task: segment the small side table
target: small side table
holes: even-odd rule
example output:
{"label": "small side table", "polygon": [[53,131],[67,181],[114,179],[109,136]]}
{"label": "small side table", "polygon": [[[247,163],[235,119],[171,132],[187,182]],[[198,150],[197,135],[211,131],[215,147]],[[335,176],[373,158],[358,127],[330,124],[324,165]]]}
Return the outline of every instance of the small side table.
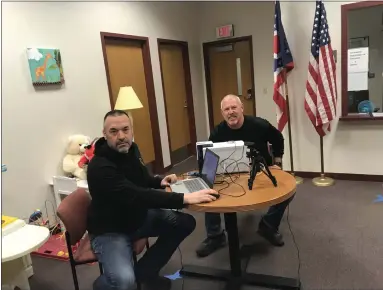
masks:
{"label": "small side table", "polygon": [[3,236],[2,237],[2,289],[4,290],[8,288],[13,290],[15,286],[19,287],[22,290],[30,290],[28,276],[25,270],[25,266],[24,259],[33,251],[38,248],[47,241],[50,235],[49,230],[44,227],[32,225],[25,225]]}

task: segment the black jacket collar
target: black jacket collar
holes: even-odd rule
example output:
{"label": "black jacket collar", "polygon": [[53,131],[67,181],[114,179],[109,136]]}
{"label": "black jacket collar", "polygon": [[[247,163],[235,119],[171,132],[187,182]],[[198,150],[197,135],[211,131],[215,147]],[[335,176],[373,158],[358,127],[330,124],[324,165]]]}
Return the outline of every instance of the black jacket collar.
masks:
{"label": "black jacket collar", "polygon": [[107,143],[106,139],[103,137],[99,139],[98,139],[95,144],[95,153],[94,151],[95,156],[104,157],[113,161],[117,161],[124,160],[131,158],[136,155],[137,147],[137,146],[133,141],[128,153],[121,153],[111,148]]}

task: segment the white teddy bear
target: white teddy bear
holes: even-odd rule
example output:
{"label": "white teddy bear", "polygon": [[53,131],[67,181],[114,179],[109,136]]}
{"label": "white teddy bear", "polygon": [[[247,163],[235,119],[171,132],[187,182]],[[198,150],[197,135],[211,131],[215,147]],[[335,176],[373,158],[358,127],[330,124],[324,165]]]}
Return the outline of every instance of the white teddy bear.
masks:
{"label": "white teddy bear", "polygon": [[82,156],[85,150],[85,147],[91,143],[90,137],[83,135],[79,134],[70,136],[68,142],[66,150],[67,153],[63,160],[63,168],[64,172],[68,173],[82,180],[86,180],[86,171],[82,168],[79,167],[78,163]]}

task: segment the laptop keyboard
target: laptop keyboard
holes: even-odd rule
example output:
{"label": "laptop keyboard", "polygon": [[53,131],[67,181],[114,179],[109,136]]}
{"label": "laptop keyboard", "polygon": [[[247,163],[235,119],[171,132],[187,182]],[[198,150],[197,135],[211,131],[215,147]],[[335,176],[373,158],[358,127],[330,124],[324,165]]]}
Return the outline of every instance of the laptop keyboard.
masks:
{"label": "laptop keyboard", "polygon": [[187,189],[191,192],[193,192],[205,189],[207,188],[201,183],[199,179],[188,179],[183,181]]}

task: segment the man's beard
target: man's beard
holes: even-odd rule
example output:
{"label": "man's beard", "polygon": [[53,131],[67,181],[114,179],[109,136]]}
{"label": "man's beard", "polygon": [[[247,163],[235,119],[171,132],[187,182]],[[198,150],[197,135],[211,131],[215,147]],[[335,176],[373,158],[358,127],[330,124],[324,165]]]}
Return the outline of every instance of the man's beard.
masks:
{"label": "man's beard", "polygon": [[127,154],[129,151],[130,147],[126,147],[118,148],[117,146],[117,151],[120,153]]}
{"label": "man's beard", "polygon": [[[115,144],[114,144],[111,142],[107,141],[108,144],[110,148],[118,152],[123,154],[127,154],[128,153],[131,146],[132,145],[128,142],[122,142]],[[130,146],[126,146],[120,147],[118,146],[122,143],[126,143]]]}
{"label": "man's beard", "polygon": [[[126,141],[127,142],[121,142],[116,144],[116,150],[120,153],[124,153],[124,154],[128,153],[131,146],[130,142]],[[120,145],[123,144],[124,146],[119,147],[119,145]]]}

